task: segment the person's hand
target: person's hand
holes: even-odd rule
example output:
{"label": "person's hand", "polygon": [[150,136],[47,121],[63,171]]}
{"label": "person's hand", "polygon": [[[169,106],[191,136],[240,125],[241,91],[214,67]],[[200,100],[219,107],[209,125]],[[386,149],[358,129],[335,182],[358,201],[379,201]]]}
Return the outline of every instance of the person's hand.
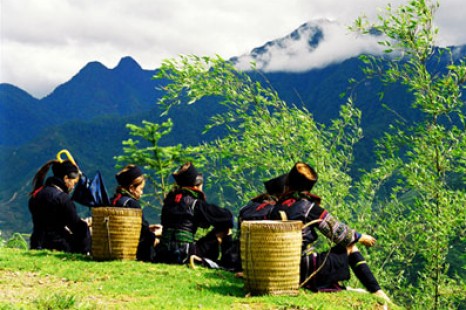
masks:
{"label": "person's hand", "polygon": [[82,219],[88,226],[88,227],[92,227],[92,217],[89,217]]}
{"label": "person's hand", "polygon": [[162,234],[163,229],[162,225],[154,224],[149,226],[150,231],[154,233],[157,236],[161,236]]}
{"label": "person's hand", "polygon": [[376,241],[376,239],[370,235],[364,234],[362,234],[358,242],[366,246],[367,247],[371,247],[375,245]]}

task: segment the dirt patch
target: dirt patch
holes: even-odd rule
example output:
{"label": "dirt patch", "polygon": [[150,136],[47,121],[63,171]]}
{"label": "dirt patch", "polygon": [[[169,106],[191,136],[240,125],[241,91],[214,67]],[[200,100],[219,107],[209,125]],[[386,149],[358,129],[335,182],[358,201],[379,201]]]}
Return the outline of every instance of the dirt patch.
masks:
{"label": "dirt patch", "polygon": [[[30,304],[41,298],[48,297],[54,294],[69,295],[74,295],[78,292],[82,292],[82,283],[77,283],[64,278],[61,278],[50,275],[42,275],[32,272],[10,271],[4,271],[0,270],[0,302],[14,304]],[[85,296],[84,298],[80,298],[82,302],[93,304],[104,304],[106,303],[101,296],[97,296]]]}
{"label": "dirt patch", "polygon": [[0,286],[1,298],[2,302],[26,302],[34,300],[43,289],[59,287],[58,286],[61,280],[51,276],[39,276],[38,274],[30,272],[8,271],[2,271],[1,274]]}

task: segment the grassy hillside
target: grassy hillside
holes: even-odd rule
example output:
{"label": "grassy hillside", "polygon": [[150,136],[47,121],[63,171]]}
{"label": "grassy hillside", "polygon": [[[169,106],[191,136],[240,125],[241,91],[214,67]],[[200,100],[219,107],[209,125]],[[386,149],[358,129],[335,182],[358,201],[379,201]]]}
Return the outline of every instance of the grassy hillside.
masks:
{"label": "grassy hillside", "polygon": [[[328,293],[316,294],[303,290],[295,297],[279,296],[245,297],[242,280],[228,272],[201,268],[191,269],[185,266],[179,266],[126,261],[96,262],[85,256],[46,251],[32,251],[4,248],[0,248],[0,309],[156,309],[270,309],[384,309],[383,301],[369,294],[350,292]],[[401,309],[390,304],[389,309]]]}

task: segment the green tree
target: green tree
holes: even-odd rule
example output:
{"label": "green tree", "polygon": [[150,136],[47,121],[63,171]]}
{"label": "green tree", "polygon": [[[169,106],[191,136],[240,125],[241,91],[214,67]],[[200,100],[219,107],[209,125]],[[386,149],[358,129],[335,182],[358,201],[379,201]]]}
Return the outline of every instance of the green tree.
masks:
{"label": "green tree", "polygon": [[207,125],[206,130],[210,130],[218,125],[227,130],[223,137],[200,146],[199,153],[209,171],[212,189],[226,206],[236,210],[251,198],[263,191],[262,181],[286,172],[298,161],[310,162],[315,166],[319,174],[318,192],[331,207],[332,211],[342,218],[349,219],[352,211],[343,203],[351,187],[350,166],[353,159],[353,146],[363,136],[359,125],[361,112],[355,108],[350,100],[341,108],[340,115],[328,128],[321,124],[316,123],[308,110],[285,103],[271,87],[265,87],[260,83],[252,79],[251,75],[258,72],[253,70],[247,73],[236,70],[233,64],[218,57],[213,58],[192,56],[183,56],[178,59],[167,60],[162,65],[156,77],[170,82],[164,87],[165,94],[160,103],[165,107],[167,114],[172,106],[182,104],[192,104],[204,98],[214,97],[227,109],[220,114],[213,116],[211,123]]}
{"label": "green tree", "polygon": [[[434,16],[439,3],[423,0],[415,0],[394,9],[389,5],[384,15],[379,15],[378,22],[371,24],[367,19],[359,18],[354,25],[356,29],[365,33],[380,33],[382,38],[380,42],[388,57],[380,58],[368,55],[363,58],[366,64],[365,72],[367,77],[380,76],[385,83],[402,83],[414,96],[412,106],[422,112],[423,119],[416,124],[396,123],[379,142],[377,167],[362,179],[359,199],[367,206],[371,201],[378,211],[372,215],[379,224],[377,229],[385,251],[379,259],[393,290],[397,287],[403,287],[399,297],[409,303],[420,307],[437,309],[464,302],[464,279],[449,276],[447,258],[450,246],[455,238],[465,235],[466,226],[466,194],[464,186],[457,186],[465,180],[466,136],[462,91],[465,87],[466,69],[464,59],[455,60],[449,48],[440,49],[435,47],[435,40],[438,30],[434,25]],[[388,201],[378,200],[377,189],[384,188],[390,197]]]}
{"label": "green tree", "polygon": [[[194,147],[184,148],[180,144],[173,146],[160,146],[160,139],[167,135],[172,131],[173,122],[169,119],[159,124],[146,121],[141,122],[143,126],[139,126],[132,124],[127,124],[127,127],[130,131],[129,135],[143,139],[143,141],[130,139],[122,142],[124,154],[115,157],[118,163],[117,167],[120,168],[127,164],[135,164],[144,168],[147,172],[146,177],[149,181],[153,189],[150,194],[144,194],[144,200],[147,205],[152,207],[161,206],[166,193],[171,189],[168,180],[175,167],[180,165],[185,162],[190,160],[189,154],[196,151]],[[150,203],[152,197],[156,199],[157,203]]]}

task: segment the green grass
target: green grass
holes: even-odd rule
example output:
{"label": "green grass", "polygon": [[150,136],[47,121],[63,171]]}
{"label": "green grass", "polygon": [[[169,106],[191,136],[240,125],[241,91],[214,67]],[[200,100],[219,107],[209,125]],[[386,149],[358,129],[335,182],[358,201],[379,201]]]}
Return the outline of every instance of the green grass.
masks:
{"label": "green grass", "polygon": [[[48,251],[33,251],[4,248],[0,248],[0,309],[156,309],[322,309],[383,309],[383,301],[369,294],[350,292],[328,293],[315,294],[301,289],[299,296],[273,296],[245,297],[247,293],[243,288],[243,281],[228,272],[203,268],[191,269],[186,266],[144,263],[133,261],[121,261],[97,262],[88,257]],[[390,309],[401,309],[390,304]]]}

